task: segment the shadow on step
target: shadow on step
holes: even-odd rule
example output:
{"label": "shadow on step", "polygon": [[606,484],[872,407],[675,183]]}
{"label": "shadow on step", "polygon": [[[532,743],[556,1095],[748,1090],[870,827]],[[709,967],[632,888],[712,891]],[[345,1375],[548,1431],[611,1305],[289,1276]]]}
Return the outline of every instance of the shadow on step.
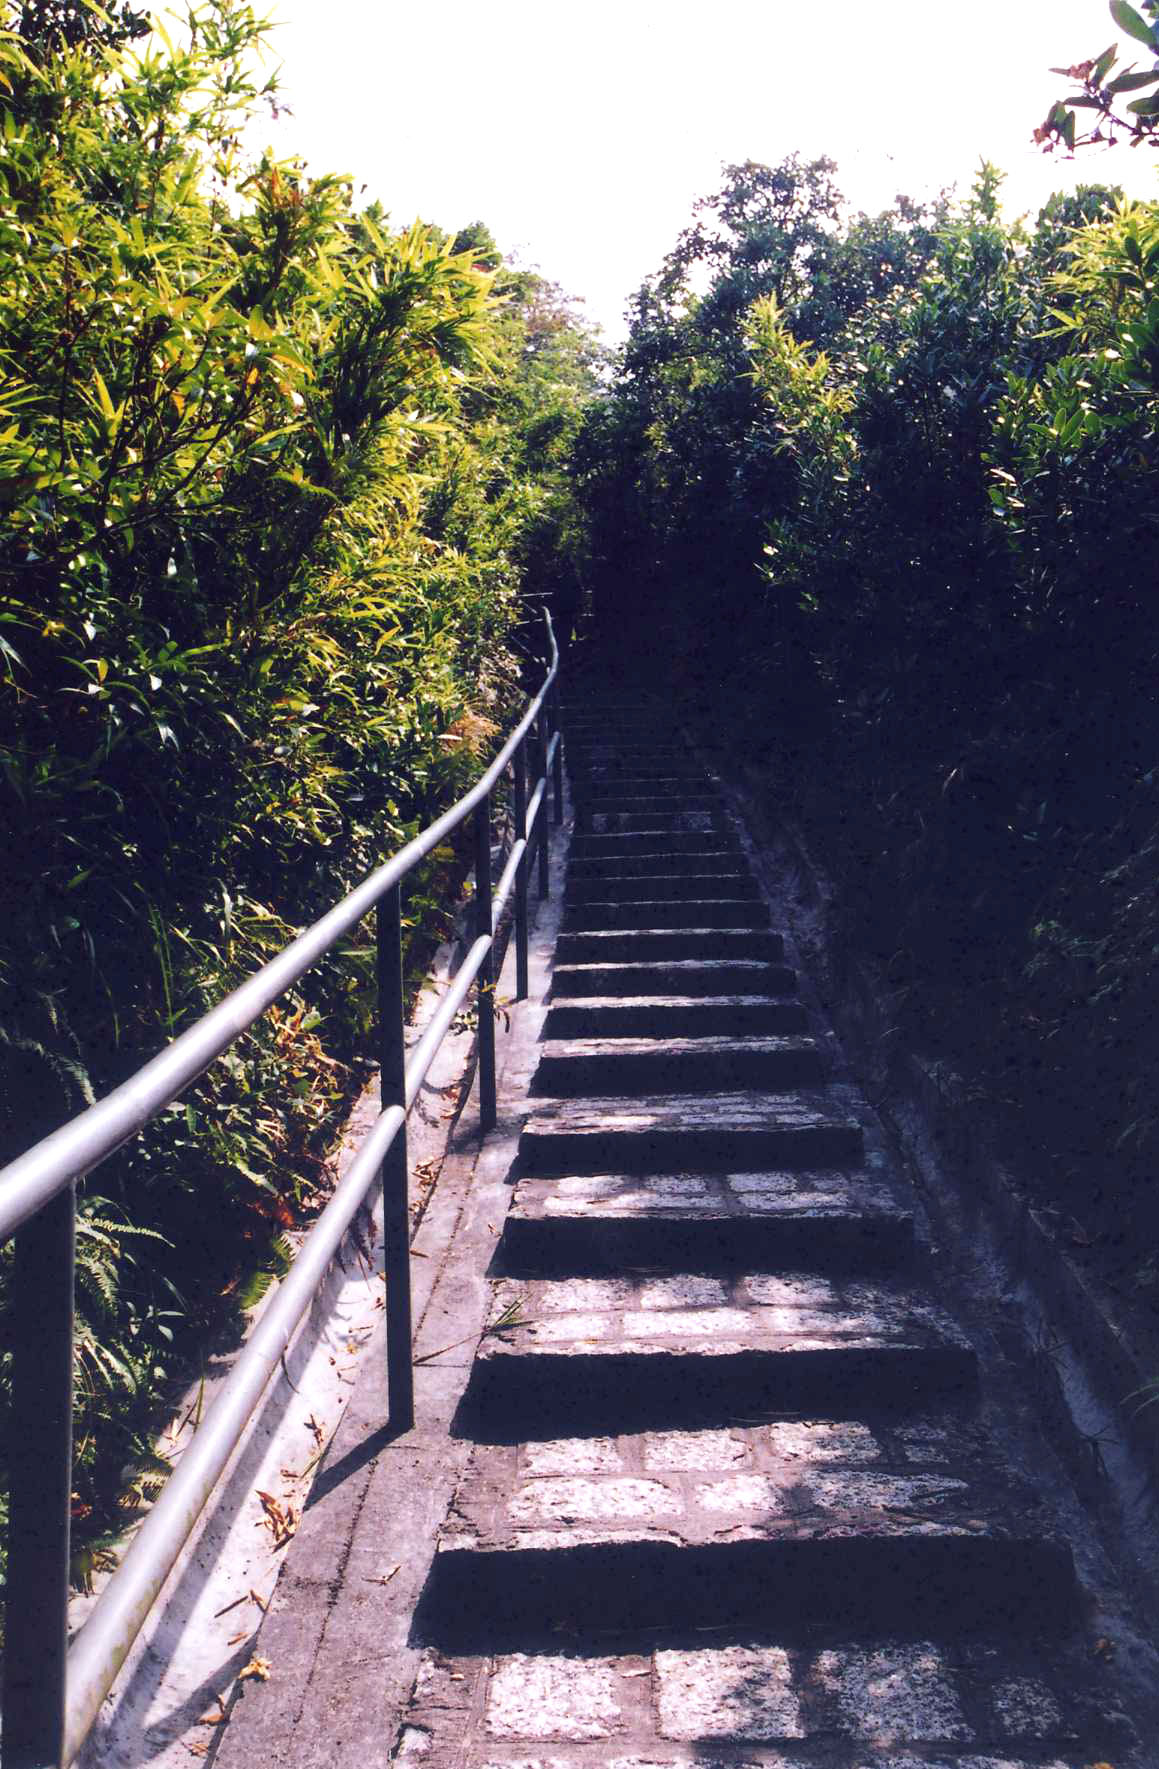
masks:
{"label": "shadow on step", "polygon": [[454,1419],[451,1434],[481,1442],[512,1442],[572,1435],[678,1429],[708,1429],[795,1416],[863,1418],[869,1394],[876,1409],[897,1410],[969,1400],[977,1390],[977,1365],[972,1349],[952,1342],[925,1345],[799,1348],[784,1352],[737,1351],[721,1356],[597,1352],[556,1357],[480,1356]]}
{"label": "shadow on step", "polygon": [[852,1535],[833,1539],[725,1542],[699,1545],[653,1540],[623,1540],[554,1548],[439,1552],[415,1615],[411,1641],[459,1653],[566,1649],[571,1636],[589,1645],[617,1638],[617,1650],[650,1650],[660,1633],[704,1647],[734,1633],[768,1630],[780,1641],[836,1629],[846,1638],[894,1634],[912,1638],[1007,1630],[1020,1637],[1068,1630],[1077,1620],[1077,1594],[1069,1548],[1048,1539],[945,1534],[888,1539]]}

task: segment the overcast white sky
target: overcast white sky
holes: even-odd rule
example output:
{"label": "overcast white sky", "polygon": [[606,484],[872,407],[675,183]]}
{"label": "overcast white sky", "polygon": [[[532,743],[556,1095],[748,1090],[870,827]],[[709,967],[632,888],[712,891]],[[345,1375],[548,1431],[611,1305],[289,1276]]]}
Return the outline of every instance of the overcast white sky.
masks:
{"label": "overcast white sky", "polygon": [[589,0],[565,7],[548,0],[411,0],[405,7],[376,0],[272,0],[285,101],[293,113],[265,131],[279,154],[301,153],[314,171],[347,171],[402,224],[419,215],[452,230],[475,218],[488,222],[502,247],[585,299],[588,313],[617,339],[626,299],[671,247],[696,198],[717,188],[721,164],[751,158],[774,164],[792,151],[835,158],[843,191],[857,208],[884,208],[900,190],[917,197],[952,182],[966,187],[981,154],[1007,170],[1006,212],[1036,211],[1050,191],[1081,181],[1121,182],[1135,195],[1159,194],[1155,154],[1145,148],[1045,158],[1029,144],[1029,133],[1064,87],[1047,69],[1083,59],[1119,39],[1126,66],[1129,42],[1110,20],[1105,0],[856,0],[699,0]]}

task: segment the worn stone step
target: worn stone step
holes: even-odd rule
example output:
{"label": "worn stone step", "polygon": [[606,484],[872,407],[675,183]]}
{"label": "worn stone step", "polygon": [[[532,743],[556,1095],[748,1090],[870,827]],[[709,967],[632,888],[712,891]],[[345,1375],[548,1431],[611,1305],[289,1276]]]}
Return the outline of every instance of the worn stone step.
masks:
{"label": "worn stone step", "polygon": [[880,1184],[865,1174],[829,1169],[713,1174],[699,1172],[658,1175],[580,1175],[519,1179],[504,1226],[499,1255],[505,1272],[523,1275],[612,1273],[640,1267],[680,1272],[763,1272],[795,1267],[857,1271],[901,1266],[913,1252],[913,1219]]}
{"label": "worn stone step", "polygon": [[700,865],[700,856],[677,856],[672,861],[673,870],[661,873],[640,868],[622,872],[615,870],[605,861],[602,870],[579,871],[574,864],[569,866],[564,898],[567,905],[591,901],[690,899],[697,900],[756,898],[760,895],[759,884],[744,864],[722,865],[716,870]]}
{"label": "worn stone step", "polygon": [[[768,928],[771,914],[766,903],[751,897],[722,897],[709,900],[653,900],[584,901],[567,905],[561,918],[562,934],[624,930],[684,930],[694,925],[700,932],[706,929],[742,930]],[[633,881],[638,889],[648,888],[640,881]]]}
{"label": "worn stone step", "polygon": [[630,859],[633,865],[665,861],[686,856],[707,860],[720,852],[736,858],[741,852],[740,842],[730,830],[713,828],[703,831],[672,831],[668,833],[621,831],[604,834],[584,833],[577,829],[573,835],[569,851],[569,869],[580,865],[587,866],[615,858],[620,864],[612,870],[626,870],[626,862]]}
{"label": "worn stone step", "polygon": [[627,775],[621,779],[571,780],[572,803],[586,814],[605,809],[668,811],[682,806],[691,809],[711,808],[723,804],[722,796],[713,783],[700,775],[681,779],[666,777],[647,778]]}
{"label": "worn stone step", "polygon": [[751,960],[775,961],[783,957],[783,936],[767,929],[698,927],[690,921],[675,929],[661,927],[624,930],[596,930],[559,934],[556,944],[556,960],[560,965],[596,963],[743,958]]}
{"label": "worn stone step", "polygon": [[974,1350],[929,1299],[903,1287],[800,1272],[720,1277],[701,1275],[504,1279],[494,1285],[493,1310],[474,1362],[463,1423],[471,1435],[494,1442],[534,1436],[738,1425],[809,1411],[860,1417],[870,1394],[880,1410],[970,1398],[977,1388]]}
{"label": "worn stone step", "polygon": [[702,1038],[803,1033],[808,1018],[802,1003],[774,998],[745,996],[676,997],[657,995],[623,999],[612,996],[584,1000],[555,1002],[549,1009],[543,1027],[543,1038],[614,1038],[619,1037]]}
{"label": "worn stone step", "polygon": [[720,1430],[660,1430],[473,1446],[437,1551],[418,1629],[421,1638],[469,1644],[485,1626],[493,1649],[538,1642],[547,1626],[589,1638],[596,1628],[617,1634],[662,1621],[667,1630],[759,1627],[801,1635],[808,1624],[856,1633],[937,1628],[961,1634],[995,1626],[1055,1632],[1076,1617],[1076,1589],[1070,1548],[1051,1533],[1032,1493],[993,1457],[960,1450],[952,1465],[910,1458],[888,1430],[859,1418],[820,1417]]}
{"label": "worn stone step", "polygon": [[610,750],[567,749],[568,771],[573,780],[605,777],[616,779],[622,776],[645,778],[661,777],[670,778],[706,778],[705,766],[686,748],[659,749],[636,746]]}
{"label": "worn stone step", "polygon": [[571,1098],[626,1093],[706,1092],[710,1090],[779,1089],[819,1085],[825,1078],[824,1056],[811,1038],[749,1036],[660,1040],[647,1037],[553,1040],[543,1043],[531,1087],[532,1094]]}
{"label": "worn stone step", "polygon": [[[722,844],[714,849],[701,848],[690,850],[683,848],[637,853],[633,851],[589,854],[570,854],[568,859],[566,896],[571,897],[598,894],[596,887],[600,881],[623,883],[644,878],[654,881],[659,888],[651,895],[666,894],[669,880],[675,888],[683,879],[695,876],[751,880],[750,866],[737,848],[729,848]],[[671,894],[681,894],[674,888]]]}
{"label": "worn stone step", "polygon": [[663,743],[671,743],[684,740],[683,732],[671,720],[649,714],[619,712],[590,712],[584,713],[573,713],[562,718],[562,727],[567,737],[575,734],[601,740],[615,741],[620,738],[630,741],[640,736]]}
{"label": "worn stone step", "polygon": [[590,835],[645,834],[652,836],[683,832],[703,834],[716,831],[722,824],[725,814],[722,807],[715,798],[705,798],[702,803],[689,804],[686,800],[680,810],[665,811],[649,808],[655,801],[628,800],[608,807],[578,807],[576,815],[577,833]]}
{"label": "worn stone step", "polygon": [[840,1166],[859,1163],[864,1152],[861,1124],[829,1107],[823,1095],[733,1092],[726,1094],[678,1094],[636,1098],[616,1095],[594,1101],[564,1100],[540,1104],[524,1125],[519,1142],[523,1173],[541,1176],[617,1172],[636,1173],[702,1170],[707,1172],[754,1171],[767,1167]]}
{"label": "worn stone step", "polygon": [[720,998],[723,992],[740,996],[792,995],[797,989],[796,971],[782,964],[746,959],[678,960],[660,961],[626,961],[610,963],[556,963],[552,976],[553,999],[665,996],[682,998],[705,997]]}
{"label": "worn stone step", "polygon": [[795,1630],[751,1629],[698,1634],[693,1630],[646,1628],[613,1643],[602,1633],[582,1642],[559,1633],[494,1655],[472,1638],[425,1649],[393,1762],[401,1769],[619,1769],[890,1769],[1071,1769],[1099,1761],[1144,1768],[1121,1716],[1109,1719],[1098,1669],[1084,1643],[1061,1641],[1053,1628],[1046,1639],[915,1637],[912,1627],[870,1642],[852,1639],[848,1630],[807,1639]]}
{"label": "worn stone step", "polygon": [[691,769],[704,773],[704,762],[699,762],[686,743],[584,743],[583,739],[569,738],[568,743],[568,768],[579,773],[608,770],[612,773],[622,773],[629,768],[646,773],[650,771],[681,773]]}

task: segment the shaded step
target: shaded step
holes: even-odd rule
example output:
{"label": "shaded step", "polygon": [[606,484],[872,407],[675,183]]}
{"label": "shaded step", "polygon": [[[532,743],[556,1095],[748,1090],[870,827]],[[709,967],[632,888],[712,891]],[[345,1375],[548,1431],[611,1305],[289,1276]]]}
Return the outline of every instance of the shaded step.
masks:
{"label": "shaded step", "polygon": [[685,812],[715,812],[722,817],[726,814],[723,796],[713,784],[702,779],[677,782],[657,780],[626,779],[622,782],[573,783],[570,792],[577,820],[615,812],[625,815],[673,815]]}
{"label": "shaded step", "polygon": [[609,1273],[637,1267],[690,1272],[757,1272],[799,1267],[852,1270],[905,1264],[913,1250],[913,1217],[867,1177],[829,1169],[805,1171],[725,1174],[591,1175],[520,1179],[505,1222],[499,1257],[506,1272],[529,1275]]}
{"label": "shaded step", "polygon": [[706,858],[719,852],[726,852],[733,856],[741,854],[740,842],[730,830],[713,828],[705,831],[672,831],[660,838],[653,832],[620,831],[604,834],[584,833],[578,830],[573,835],[569,851],[569,868],[615,857],[620,863],[614,870],[626,871],[629,856],[635,866],[655,859],[661,861],[680,855],[698,855]]}
{"label": "shaded step", "polygon": [[722,991],[745,996],[793,995],[797,986],[796,971],[782,964],[740,959],[689,960],[556,964],[552,976],[553,999],[584,997],[594,998],[664,996],[687,998],[703,996],[720,999]]}
{"label": "shaded step", "polygon": [[756,1171],[765,1167],[840,1166],[861,1161],[863,1150],[861,1125],[828,1109],[823,1096],[740,1093],[709,1095],[670,1094],[653,1098],[611,1097],[592,1102],[566,1100],[540,1105],[523,1126],[519,1146],[523,1173],[546,1177],[553,1175],[687,1171]]}
{"label": "shaded step", "polygon": [[638,765],[643,773],[654,767],[665,770],[670,766],[677,772],[692,767],[704,773],[704,767],[685,744],[663,744],[636,739],[613,743],[568,737],[569,765],[580,771],[607,769],[617,772]]}
{"label": "shaded step", "polygon": [[681,1092],[736,1091],[747,1089],[783,1089],[821,1084],[825,1076],[822,1054],[811,1038],[737,1038],[661,1039],[627,1037],[552,1041],[544,1043],[531,1086],[532,1094],[574,1098],[590,1095]]}
{"label": "shaded step", "polygon": [[576,830],[582,834],[601,835],[628,833],[653,835],[680,831],[706,833],[715,831],[718,821],[724,818],[723,810],[715,798],[691,805],[686,800],[681,810],[661,811],[647,808],[653,801],[624,801],[606,808],[589,807],[577,809]]}
{"label": "shaded step", "polygon": [[[567,895],[597,894],[593,888],[601,879],[608,882],[647,878],[660,886],[663,882],[698,875],[732,879],[750,879],[753,873],[738,848],[728,848],[722,843],[715,848],[702,847],[690,850],[683,846],[675,849],[602,853],[570,853],[567,865]],[[618,839],[614,838],[587,838],[605,841]],[[707,839],[697,836],[695,841],[702,843]],[[658,889],[652,895],[665,894]]]}
{"label": "shaded step", "polygon": [[620,999],[613,996],[556,1003],[549,1008],[543,1030],[544,1039],[615,1037],[695,1038],[798,1033],[806,1029],[807,1017],[803,1005],[798,1002],[741,995],[696,997],[655,996]]}
{"label": "shaded step", "polygon": [[746,866],[725,864],[715,871],[699,864],[700,857],[676,855],[671,862],[673,870],[665,873],[640,867],[625,872],[614,871],[605,859],[600,870],[580,871],[575,864],[569,865],[564,900],[568,905],[590,901],[685,899],[697,900],[755,898],[760,895],[759,885]]}
{"label": "shaded step", "polygon": [[[564,912],[560,927],[564,934],[639,929],[652,932],[658,930],[686,930],[693,924],[699,932],[708,929],[742,930],[768,928],[771,913],[765,903],[750,897],[719,897],[713,900],[627,900],[613,901],[593,900],[570,904]],[[633,881],[637,890],[647,888],[643,881]]]}
{"label": "shaded step", "polygon": [[977,1372],[974,1351],[932,1301],[907,1289],[805,1273],[720,1278],[694,1275],[502,1280],[494,1286],[493,1309],[473,1366],[464,1417],[481,1441],[506,1441],[563,1434],[755,1425],[803,1411],[854,1419],[864,1411],[868,1394],[880,1409],[940,1404],[974,1395]]}
{"label": "shaded step", "polygon": [[560,933],[556,943],[556,960],[561,965],[596,963],[731,958],[771,961],[783,956],[783,936],[767,929],[697,927],[690,923],[675,929],[658,928]]}
{"label": "shaded step", "polygon": [[617,785],[626,780],[636,780],[649,784],[655,780],[666,780],[677,784],[691,780],[707,781],[709,777],[703,765],[685,751],[657,754],[644,751],[627,751],[614,758],[585,760],[582,755],[576,757],[569,749],[567,753],[568,771],[574,789],[582,785],[602,782]]}

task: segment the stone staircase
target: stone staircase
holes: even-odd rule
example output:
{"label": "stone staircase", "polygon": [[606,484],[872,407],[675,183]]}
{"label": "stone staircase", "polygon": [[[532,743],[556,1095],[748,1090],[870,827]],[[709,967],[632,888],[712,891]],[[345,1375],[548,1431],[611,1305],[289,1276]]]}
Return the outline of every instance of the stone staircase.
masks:
{"label": "stone staircase", "polygon": [[391,1760],[436,1769],[670,1769],[717,1765],[803,1769],[1058,1769],[1128,1758],[1099,1708],[1072,1557],[1034,1485],[1012,1468],[991,1427],[974,1348],[924,1283],[912,1216],[874,1115],[797,997],[797,979],[714,782],[657,712],[583,698],[564,721],[575,822],[553,991],[484,1333],[457,1425],[472,1445],[414,1625],[424,1660]]}

